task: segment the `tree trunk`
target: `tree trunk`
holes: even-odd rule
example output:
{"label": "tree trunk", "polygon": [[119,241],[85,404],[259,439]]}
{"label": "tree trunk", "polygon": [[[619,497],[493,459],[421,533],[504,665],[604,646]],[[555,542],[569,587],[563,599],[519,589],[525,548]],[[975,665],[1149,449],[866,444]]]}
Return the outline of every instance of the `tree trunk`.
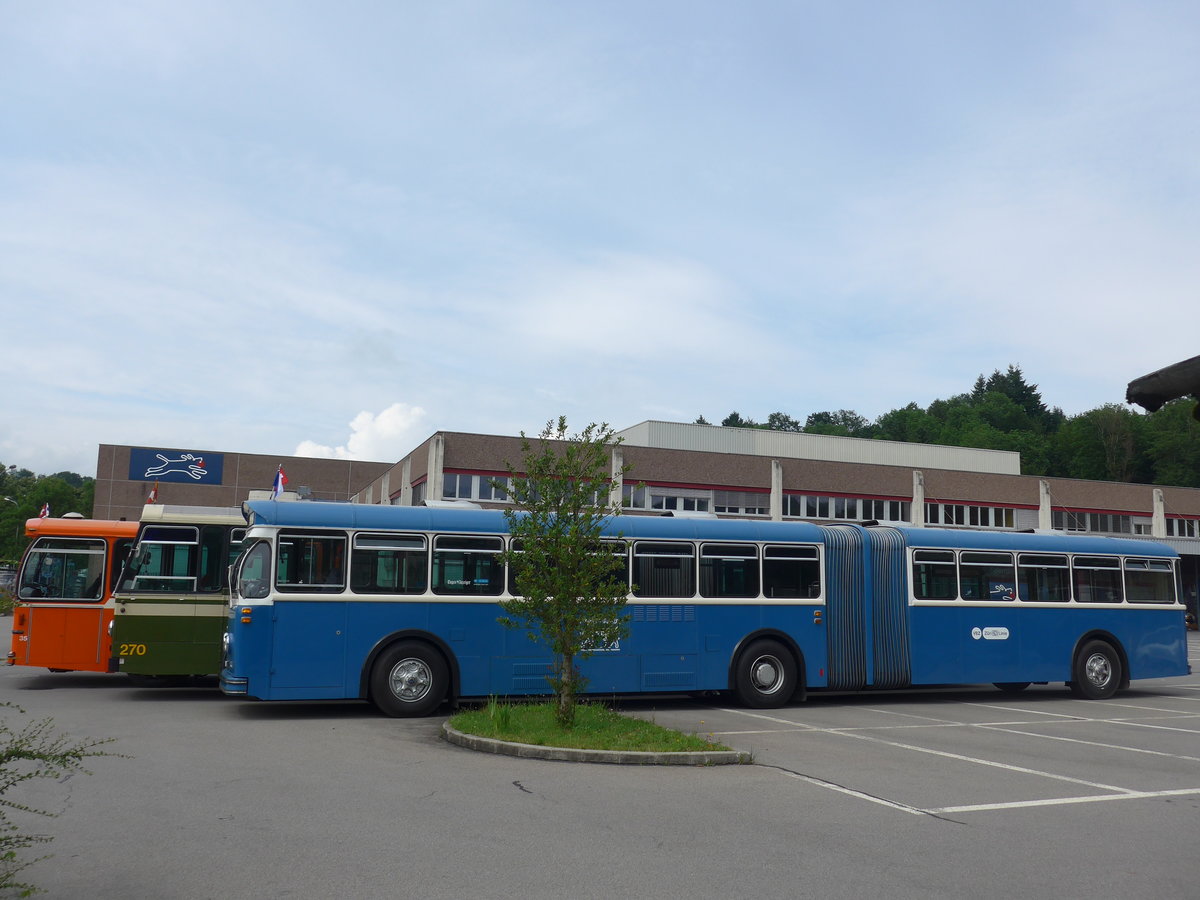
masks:
{"label": "tree trunk", "polygon": [[575,710],[575,685],[573,655],[565,654],[560,657],[559,663],[560,667],[559,676],[558,702],[556,714],[556,719],[562,727],[569,729],[573,727]]}

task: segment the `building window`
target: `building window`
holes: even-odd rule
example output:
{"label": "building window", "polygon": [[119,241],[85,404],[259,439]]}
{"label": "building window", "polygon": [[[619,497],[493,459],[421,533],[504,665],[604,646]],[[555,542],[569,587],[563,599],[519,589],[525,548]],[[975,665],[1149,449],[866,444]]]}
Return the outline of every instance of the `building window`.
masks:
{"label": "building window", "polygon": [[769,495],[757,492],[714,491],[714,511],[719,514],[736,515],[769,515]]}
{"label": "building window", "polygon": [[508,477],[491,477],[482,475],[477,477],[477,499],[486,501],[499,502],[508,502]]}
{"label": "building window", "polygon": [[979,528],[1015,528],[1015,511],[1011,508],[943,503],[925,503],[926,523],[930,525],[960,526]]}
{"label": "building window", "polygon": [[867,521],[906,522],[910,520],[911,502],[904,501],[794,494],[785,494],[783,503],[785,516],[808,519],[830,519],[848,521]]}
{"label": "building window", "polygon": [[1197,538],[1197,520],[1193,519],[1166,519],[1166,534],[1171,537],[1190,538]]}
{"label": "building window", "polygon": [[713,492],[658,486],[649,487],[625,484],[623,488],[622,506],[627,509],[663,511],[708,512],[712,509]]}
{"label": "building window", "polygon": [[[486,475],[448,473],[443,476],[443,489],[442,498],[449,500],[475,500],[487,502],[509,502],[509,479],[503,476],[497,477]],[[418,503],[414,489],[414,506]]]}
{"label": "building window", "polygon": [[1088,532],[1112,534],[1134,534],[1132,515],[1075,512],[1068,510],[1053,510],[1052,515],[1052,527],[1056,530],[1072,532]]}
{"label": "building window", "polygon": [[907,501],[865,499],[860,501],[861,505],[861,514],[863,519],[884,522],[910,522],[911,503]]}
{"label": "building window", "polygon": [[443,477],[443,488],[442,495],[443,499],[470,499],[473,476],[446,473]]}

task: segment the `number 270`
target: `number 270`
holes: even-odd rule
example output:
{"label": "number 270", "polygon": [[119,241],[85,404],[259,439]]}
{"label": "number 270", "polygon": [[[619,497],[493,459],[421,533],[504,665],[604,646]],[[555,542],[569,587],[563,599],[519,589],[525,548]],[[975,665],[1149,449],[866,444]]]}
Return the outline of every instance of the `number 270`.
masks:
{"label": "number 270", "polygon": [[144,656],[147,651],[146,645],[141,643],[121,643],[119,650],[119,656]]}

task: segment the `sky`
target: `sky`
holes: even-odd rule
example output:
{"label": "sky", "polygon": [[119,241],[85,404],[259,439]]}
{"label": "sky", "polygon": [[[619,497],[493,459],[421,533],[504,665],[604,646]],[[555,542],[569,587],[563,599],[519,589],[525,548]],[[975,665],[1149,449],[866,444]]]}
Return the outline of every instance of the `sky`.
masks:
{"label": "sky", "polygon": [[1017,364],[1046,402],[1072,415],[1123,399],[1129,380],[1197,354],[1200,248],[1200,4],[1185,2],[1027,2],[607,0],[603,3],[208,0],[187,3],[0,0],[0,338],[7,377],[0,393],[0,462],[45,474],[65,470],[94,475],[98,444],[395,461],[437,430],[531,435],[562,414],[570,425],[706,420],[850,409],[871,420],[891,409],[969,392],[976,378]]}

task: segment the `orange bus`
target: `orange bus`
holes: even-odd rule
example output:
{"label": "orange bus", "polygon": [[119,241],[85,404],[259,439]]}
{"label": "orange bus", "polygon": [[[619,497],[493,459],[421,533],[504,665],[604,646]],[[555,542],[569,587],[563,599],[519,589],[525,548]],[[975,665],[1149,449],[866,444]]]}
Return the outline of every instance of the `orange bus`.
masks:
{"label": "orange bus", "polygon": [[54,671],[109,671],[110,647],[110,624],[113,618],[112,589],[125,555],[135,542],[138,522],[65,518],[30,518],[26,523],[26,536],[33,539],[22,558],[14,588],[16,604],[13,614],[12,643],[6,664],[44,667]]}

